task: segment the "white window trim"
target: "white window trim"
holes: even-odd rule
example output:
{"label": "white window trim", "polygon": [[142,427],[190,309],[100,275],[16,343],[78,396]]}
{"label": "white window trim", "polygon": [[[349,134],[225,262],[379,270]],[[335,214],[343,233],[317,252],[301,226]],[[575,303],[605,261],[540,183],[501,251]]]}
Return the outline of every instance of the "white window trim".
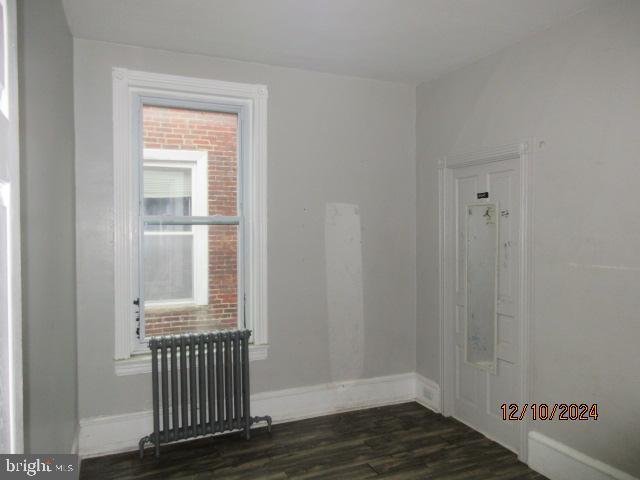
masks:
{"label": "white window trim", "polygon": [[[246,115],[244,155],[244,184],[243,195],[245,222],[244,241],[246,250],[244,259],[246,304],[245,309],[246,327],[253,331],[252,359],[266,358],[268,344],[267,273],[267,94],[266,86],[143,72],[114,67],[112,74],[113,82],[114,178],[114,244],[115,360],[130,362],[134,346],[132,340],[135,329],[135,306],[132,302],[135,297],[136,287],[135,282],[137,265],[132,261],[138,226],[136,187],[134,140],[136,110],[135,99],[142,96],[167,100],[205,102],[210,104],[237,105],[245,109]],[[145,355],[140,355],[138,360],[146,365],[137,369],[126,368],[122,362],[116,362],[116,374],[132,374],[150,371],[150,362],[144,360]]]}
{"label": "white window trim", "polygon": [[[151,354],[140,354],[138,355],[132,355],[129,359],[119,360],[115,363],[115,372],[117,376],[124,376],[151,373]],[[268,358],[269,345],[258,345],[252,344],[250,347],[249,357],[251,362],[256,361],[264,360]]]}
{"label": "white window trim", "polygon": [[[192,190],[192,216],[207,216],[207,206],[208,170],[207,168],[208,152],[200,150],[151,149],[144,148],[143,159],[144,166],[153,166],[183,168],[191,168]],[[193,280],[194,296],[192,299],[146,302],[144,306],[159,307],[166,307],[186,305],[208,305],[208,237],[206,229],[197,228],[192,231],[183,233],[193,236],[193,249],[194,253],[193,272]]]}

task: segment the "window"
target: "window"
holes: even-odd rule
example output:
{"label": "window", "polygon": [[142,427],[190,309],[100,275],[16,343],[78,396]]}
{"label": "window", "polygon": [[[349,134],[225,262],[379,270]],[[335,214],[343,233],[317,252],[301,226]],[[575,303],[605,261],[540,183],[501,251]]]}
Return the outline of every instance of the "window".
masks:
{"label": "window", "polygon": [[[146,329],[146,335],[179,333],[190,330],[188,322],[181,327],[171,327],[170,314],[183,312],[188,314],[196,309],[187,307],[208,306],[208,285],[209,269],[208,240],[205,230],[191,225],[165,226],[149,223],[144,220],[184,217],[185,222],[192,216],[207,216],[208,152],[204,150],[152,149],[146,147],[143,152],[143,191],[141,197],[140,222],[146,226],[142,230],[144,313],[146,321],[155,318],[156,329]],[[144,106],[144,144],[151,143],[149,139],[159,140],[167,135],[174,129],[161,126],[180,118],[181,112],[175,109],[165,109],[168,115],[166,121],[157,121],[158,127],[147,126],[153,122],[155,107]],[[215,185],[212,185],[212,194],[216,194]],[[188,120],[184,119],[181,123],[189,124]],[[216,327],[205,323],[205,327]],[[183,136],[177,141],[183,142]]]}
{"label": "window", "polygon": [[203,331],[225,328],[250,328],[253,332],[252,358],[263,358],[266,354],[267,335],[266,278],[266,88],[262,86],[211,81],[114,69],[115,263],[115,290],[116,322],[115,357],[117,374],[139,373],[149,368],[148,363],[131,360],[147,353],[146,343],[150,336]]}

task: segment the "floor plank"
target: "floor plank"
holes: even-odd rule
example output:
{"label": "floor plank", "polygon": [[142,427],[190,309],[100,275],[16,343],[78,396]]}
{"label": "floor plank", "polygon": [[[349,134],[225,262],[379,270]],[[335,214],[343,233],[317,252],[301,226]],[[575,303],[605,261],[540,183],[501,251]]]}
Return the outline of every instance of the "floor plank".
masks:
{"label": "floor plank", "polygon": [[81,466],[81,479],[101,480],[158,479],[201,480],[213,478],[231,480],[258,479],[275,480],[288,479],[311,480],[328,478],[335,479],[395,479],[400,480],[421,479],[454,480],[476,479],[509,480],[541,480],[545,478],[517,460],[516,455],[454,419],[443,417],[415,403],[407,403],[275,425],[270,435],[265,429],[253,430],[251,441],[246,441],[238,434],[205,438],[184,443],[162,446],[160,460],[155,460],[149,448],[143,461],[133,452],[84,460]]}

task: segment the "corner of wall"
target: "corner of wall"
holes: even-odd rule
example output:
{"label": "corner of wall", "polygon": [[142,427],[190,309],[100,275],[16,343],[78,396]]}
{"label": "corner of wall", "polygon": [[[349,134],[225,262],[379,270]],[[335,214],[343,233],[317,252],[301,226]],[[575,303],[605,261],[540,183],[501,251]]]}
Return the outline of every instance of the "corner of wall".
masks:
{"label": "corner of wall", "polygon": [[[78,422],[77,321],[75,261],[75,217],[73,69],[73,41],[60,0],[35,0],[20,3],[18,22],[19,38],[21,195],[23,204],[21,220],[22,234],[23,307],[24,421],[25,453],[51,452],[67,453],[73,446]],[[47,381],[55,376],[56,382]]]}

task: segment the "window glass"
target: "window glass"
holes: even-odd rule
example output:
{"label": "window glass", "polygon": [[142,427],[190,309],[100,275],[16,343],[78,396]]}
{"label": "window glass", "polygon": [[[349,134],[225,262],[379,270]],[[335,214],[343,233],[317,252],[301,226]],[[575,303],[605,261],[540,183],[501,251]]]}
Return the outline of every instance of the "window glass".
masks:
{"label": "window glass", "polygon": [[[206,188],[202,194],[206,205],[206,210],[202,215],[220,215],[233,216],[238,214],[238,147],[238,116],[234,113],[205,111],[144,105],[143,110],[143,124],[144,148],[153,149],[200,151],[207,153],[206,180]],[[145,178],[145,198],[171,192],[177,193],[188,185],[185,176],[181,184],[176,172],[171,173],[161,168],[148,171],[154,177],[148,183]],[[197,177],[192,180],[198,182],[198,174],[191,173]]]}
{"label": "window glass", "polygon": [[[192,168],[174,168],[145,166],[143,171],[144,185],[143,214],[151,216],[188,216],[192,215]],[[183,231],[190,230],[189,225],[180,225],[167,229]],[[147,225],[144,231],[159,231],[158,225]]]}
{"label": "window glass", "polygon": [[167,233],[144,234],[144,291],[147,305],[157,302],[181,302],[194,303],[193,282],[193,235],[188,231],[186,235],[174,232]]}
{"label": "window glass", "polygon": [[163,230],[144,235],[145,248],[144,267],[145,279],[144,284],[145,306],[144,316],[146,324],[145,331],[147,336],[214,330],[222,328],[236,328],[238,319],[238,280],[239,276],[238,247],[238,225],[192,225],[190,232],[176,232]]}
{"label": "window glass", "polygon": [[[144,105],[143,110],[144,155],[142,173],[142,211],[143,235],[141,243],[142,265],[143,330],[145,337],[237,327],[238,322],[239,266],[240,219],[230,225],[215,224],[221,216],[238,218],[237,114]],[[199,224],[204,219],[212,224]]]}
{"label": "window glass", "polygon": [[[147,166],[144,167],[144,197],[145,201],[149,199],[166,198],[186,198],[190,199],[192,195],[192,177],[190,168]],[[179,212],[173,212],[170,214],[190,215],[190,211],[181,211]],[[155,214],[148,211],[144,211],[146,215]]]}

